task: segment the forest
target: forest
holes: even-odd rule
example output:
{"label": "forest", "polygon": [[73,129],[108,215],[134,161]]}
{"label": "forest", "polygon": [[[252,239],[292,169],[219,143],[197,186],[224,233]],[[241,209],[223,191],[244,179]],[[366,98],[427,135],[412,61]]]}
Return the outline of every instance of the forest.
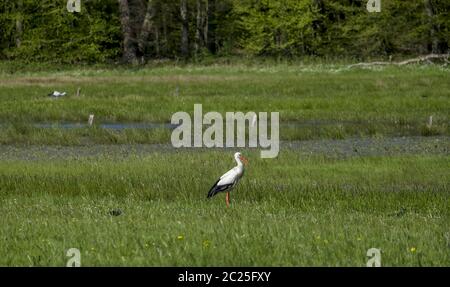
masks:
{"label": "forest", "polygon": [[367,10],[367,0],[344,0],[338,1],[316,0],[102,0],[79,0],[81,9],[79,13],[70,13],[67,8],[67,0],[0,0],[0,59],[31,62],[86,63],[104,63],[115,62],[139,64],[154,59],[199,59],[210,56],[220,56],[292,58],[314,57],[332,59],[340,58],[361,59],[388,59],[394,56],[406,57],[433,53],[438,54],[448,53],[450,38],[450,19],[449,14],[450,0],[380,0],[381,12],[371,13]]}

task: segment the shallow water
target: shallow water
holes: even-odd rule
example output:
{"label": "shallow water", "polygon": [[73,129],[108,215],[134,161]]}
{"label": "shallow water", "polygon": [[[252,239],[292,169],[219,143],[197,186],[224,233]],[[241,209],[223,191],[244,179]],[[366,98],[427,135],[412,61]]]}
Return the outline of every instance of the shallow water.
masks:
{"label": "shallow water", "polygon": [[[101,128],[108,129],[118,130],[131,129],[161,129],[159,128],[173,129],[178,126],[168,123],[104,123],[96,125]],[[36,123],[32,125],[37,128],[52,128],[69,129],[84,128],[89,127],[89,123]]]}
{"label": "shallow water", "polygon": [[[180,125],[168,123],[149,122],[143,123],[104,123],[96,124],[94,121],[94,126],[106,129],[120,130],[131,129],[173,129]],[[342,125],[363,126],[368,124],[364,121],[355,121],[317,120],[304,120],[300,121],[285,121],[279,124],[280,126],[293,128],[300,127],[321,127]],[[56,123],[34,123],[30,124],[34,127],[39,128],[73,129],[90,127],[88,123],[66,122],[59,123],[54,122]],[[373,123],[388,123],[383,121],[372,122]]]}

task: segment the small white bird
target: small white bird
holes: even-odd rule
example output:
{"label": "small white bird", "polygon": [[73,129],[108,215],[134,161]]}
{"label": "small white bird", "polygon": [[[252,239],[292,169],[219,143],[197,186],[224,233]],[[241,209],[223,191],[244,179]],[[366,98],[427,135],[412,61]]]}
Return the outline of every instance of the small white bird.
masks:
{"label": "small white bird", "polygon": [[235,161],[237,162],[237,166],[236,166],[221,176],[211,188],[208,194],[207,198],[210,198],[220,192],[226,192],[226,203],[228,208],[229,206],[230,197],[229,193],[237,184],[243,175],[244,173],[244,164],[248,164],[248,160],[239,152],[234,154]]}
{"label": "small white bird", "polygon": [[67,93],[66,92],[62,92],[62,93],[58,91],[54,91],[54,92],[49,94],[49,96],[55,97],[59,97],[66,96]]}

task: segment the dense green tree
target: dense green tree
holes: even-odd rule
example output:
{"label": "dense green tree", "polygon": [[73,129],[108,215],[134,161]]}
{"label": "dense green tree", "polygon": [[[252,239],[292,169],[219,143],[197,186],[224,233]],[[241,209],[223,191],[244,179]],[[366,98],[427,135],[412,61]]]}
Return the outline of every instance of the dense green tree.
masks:
{"label": "dense green tree", "polygon": [[[82,13],[68,13],[65,0],[47,1],[20,0],[21,6],[16,4],[20,1],[1,0],[0,5],[0,22],[2,29],[0,33],[0,45],[3,56],[9,58],[17,58],[28,61],[53,61],[76,62],[82,61],[101,62],[115,58],[120,54],[120,40],[119,25],[117,9],[111,4],[112,0],[98,1],[90,1],[82,4]],[[21,22],[21,28],[18,32],[16,23],[19,18]]]}
{"label": "dense green tree", "polygon": [[148,59],[163,58],[196,57],[207,54],[226,55],[230,54],[287,57],[315,56],[336,58],[340,56],[358,58],[388,57],[398,55],[414,55],[430,53],[448,53],[450,42],[450,0],[381,0],[381,13],[369,13],[366,8],[367,0],[342,0],[338,1],[318,0],[81,0],[82,13],[69,13],[66,8],[67,0],[0,0],[0,59],[19,59],[25,61],[53,61],[69,63],[119,61],[130,63],[141,63]]}

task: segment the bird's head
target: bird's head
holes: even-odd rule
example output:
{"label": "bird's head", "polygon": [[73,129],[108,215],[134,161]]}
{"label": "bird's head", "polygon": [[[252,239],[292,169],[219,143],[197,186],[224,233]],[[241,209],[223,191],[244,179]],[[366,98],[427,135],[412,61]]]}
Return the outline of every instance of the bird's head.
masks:
{"label": "bird's head", "polygon": [[236,160],[236,161],[241,162],[247,165],[248,163],[247,157],[246,159],[240,152],[236,152],[234,156]]}

